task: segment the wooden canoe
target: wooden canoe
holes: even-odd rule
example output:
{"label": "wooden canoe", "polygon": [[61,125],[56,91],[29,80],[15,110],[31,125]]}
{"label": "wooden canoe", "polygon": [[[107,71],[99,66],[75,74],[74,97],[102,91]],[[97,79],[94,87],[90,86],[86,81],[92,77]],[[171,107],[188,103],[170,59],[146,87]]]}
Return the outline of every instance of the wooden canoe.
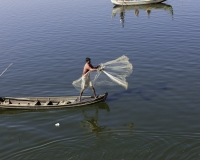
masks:
{"label": "wooden canoe", "polygon": [[0,100],[0,108],[5,109],[32,109],[36,110],[43,109],[56,109],[78,107],[84,106],[101,102],[105,102],[107,97],[108,93],[105,93],[105,94],[97,96],[96,100],[93,96],[82,96],[82,100],[83,101],[79,102],[79,97],[77,96],[72,96],[54,97],[31,97],[23,98],[5,97],[1,97]]}

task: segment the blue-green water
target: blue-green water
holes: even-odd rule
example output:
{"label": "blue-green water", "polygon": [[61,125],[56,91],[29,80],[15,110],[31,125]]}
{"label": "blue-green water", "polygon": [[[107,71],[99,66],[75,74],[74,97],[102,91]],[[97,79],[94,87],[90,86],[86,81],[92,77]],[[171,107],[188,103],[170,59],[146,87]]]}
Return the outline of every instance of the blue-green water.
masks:
{"label": "blue-green water", "polygon": [[[200,111],[199,107],[200,87],[200,65],[199,44],[200,40],[199,1],[170,0],[165,2],[166,5],[145,6],[138,8],[140,14],[136,16],[137,7],[114,7],[109,0],[95,1],[71,1],[37,0],[31,1],[17,0],[0,0],[0,72],[4,70],[9,64],[14,63],[0,78],[0,96],[47,96],[74,95],[79,94],[71,84],[75,80],[81,76],[85,58],[90,57],[94,65],[112,60],[123,55],[128,56],[134,67],[133,73],[127,79],[130,88],[126,91],[121,87],[106,86],[96,89],[97,93],[101,94],[107,91],[109,95],[106,103],[80,108],[28,112],[26,111],[0,110],[0,140],[1,144],[0,151],[0,159],[67,159],[71,160],[106,159],[117,159],[121,160],[138,159],[196,159],[200,159]],[[55,127],[56,122],[60,122],[60,127]],[[147,10],[151,10],[150,15],[147,14]],[[86,94],[92,94],[89,90]]]}

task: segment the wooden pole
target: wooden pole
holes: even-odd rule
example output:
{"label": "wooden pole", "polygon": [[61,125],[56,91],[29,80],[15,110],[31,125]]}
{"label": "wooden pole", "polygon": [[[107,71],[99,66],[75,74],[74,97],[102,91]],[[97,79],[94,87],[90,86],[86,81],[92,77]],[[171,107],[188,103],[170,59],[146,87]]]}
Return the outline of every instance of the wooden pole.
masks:
{"label": "wooden pole", "polygon": [[12,63],[1,73],[0,77],[4,74],[13,63]]}

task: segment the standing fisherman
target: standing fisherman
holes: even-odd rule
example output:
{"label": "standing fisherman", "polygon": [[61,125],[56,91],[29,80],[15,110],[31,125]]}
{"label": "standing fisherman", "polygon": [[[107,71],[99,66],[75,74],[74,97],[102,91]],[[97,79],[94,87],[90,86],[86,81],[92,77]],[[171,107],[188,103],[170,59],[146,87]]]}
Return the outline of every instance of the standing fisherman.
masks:
{"label": "standing fisherman", "polygon": [[92,81],[90,79],[90,72],[88,71],[97,71],[99,66],[99,64],[97,67],[93,67],[91,63],[91,59],[90,58],[86,58],[86,62],[84,66],[82,77],[82,82],[81,87],[80,96],[79,100],[81,101],[81,99],[83,92],[87,87],[91,87],[92,90],[95,98],[96,98],[96,95],[95,90],[93,86]]}

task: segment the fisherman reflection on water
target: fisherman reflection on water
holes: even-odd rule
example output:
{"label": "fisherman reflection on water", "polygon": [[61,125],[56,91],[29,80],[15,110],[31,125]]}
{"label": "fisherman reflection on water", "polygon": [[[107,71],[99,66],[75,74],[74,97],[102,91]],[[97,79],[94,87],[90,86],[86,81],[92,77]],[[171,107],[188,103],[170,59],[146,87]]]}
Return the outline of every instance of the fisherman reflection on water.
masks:
{"label": "fisherman reflection on water", "polygon": [[138,18],[139,14],[139,10],[137,8],[135,11],[135,14]]}
{"label": "fisherman reflection on water", "polygon": [[90,79],[90,72],[88,71],[97,71],[100,65],[99,65],[95,67],[93,67],[92,63],[91,65],[91,60],[90,58],[86,58],[86,62],[83,69],[82,80],[80,95],[79,100],[81,103],[81,98],[84,90],[89,87],[91,87],[92,91],[94,95],[94,98],[98,98],[96,96],[96,93],[91,80]]}
{"label": "fisherman reflection on water", "polygon": [[148,16],[148,18],[150,18],[151,10],[147,9],[146,12]]}
{"label": "fisherman reflection on water", "polygon": [[91,115],[89,116],[85,111],[84,109],[82,112],[84,116],[84,121],[81,121],[81,126],[83,127],[87,127],[93,132],[96,134],[97,134],[102,131],[107,127],[105,126],[99,126],[98,123],[98,107],[95,107],[95,113],[92,117]]}

